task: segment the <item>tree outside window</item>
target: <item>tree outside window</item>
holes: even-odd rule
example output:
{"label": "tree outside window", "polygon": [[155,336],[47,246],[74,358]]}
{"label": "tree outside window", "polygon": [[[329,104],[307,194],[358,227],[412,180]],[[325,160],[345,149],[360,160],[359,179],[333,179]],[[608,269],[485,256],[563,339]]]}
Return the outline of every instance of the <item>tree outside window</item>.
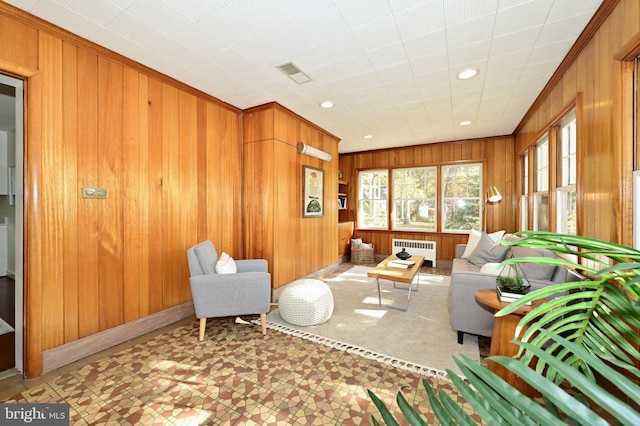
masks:
{"label": "tree outside window", "polygon": [[393,212],[394,220],[392,226],[393,230],[437,231],[437,167],[422,167],[418,168],[398,169],[393,170],[393,197],[394,201]]}
{"label": "tree outside window", "polygon": [[358,221],[358,227],[362,229],[388,229],[388,203],[389,199],[388,192],[388,170],[368,170],[359,172]]}
{"label": "tree outside window", "polygon": [[472,229],[480,229],[481,217],[481,196],[482,168],[481,164],[459,164],[461,165],[442,166],[442,192],[443,196],[442,203],[443,225],[443,231],[448,232],[468,231]]}

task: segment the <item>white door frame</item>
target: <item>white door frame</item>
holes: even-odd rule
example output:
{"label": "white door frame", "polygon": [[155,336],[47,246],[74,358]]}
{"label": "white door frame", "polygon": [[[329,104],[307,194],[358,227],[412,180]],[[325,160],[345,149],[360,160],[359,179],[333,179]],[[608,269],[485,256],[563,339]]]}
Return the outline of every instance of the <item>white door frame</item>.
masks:
{"label": "white door frame", "polygon": [[22,375],[24,372],[23,357],[24,329],[24,314],[23,310],[24,304],[23,259],[23,236],[24,224],[23,207],[24,149],[24,81],[0,74],[0,83],[14,87],[16,96],[15,115],[16,119],[15,136],[16,169],[14,186],[15,196],[15,308],[15,367]]}

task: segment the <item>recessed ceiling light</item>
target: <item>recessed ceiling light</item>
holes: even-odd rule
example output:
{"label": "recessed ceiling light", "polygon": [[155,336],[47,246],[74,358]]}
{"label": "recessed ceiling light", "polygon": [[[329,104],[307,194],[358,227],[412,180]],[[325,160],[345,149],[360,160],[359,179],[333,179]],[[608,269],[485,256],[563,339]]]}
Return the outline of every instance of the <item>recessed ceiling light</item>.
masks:
{"label": "recessed ceiling light", "polygon": [[462,71],[457,74],[457,78],[464,80],[464,79],[468,79],[474,77],[480,72],[476,69],[474,69],[470,68],[472,69],[467,69]]}
{"label": "recessed ceiling light", "polygon": [[373,137],[373,135],[367,134],[368,135],[364,135],[363,138],[366,139],[372,139]]}
{"label": "recessed ceiling light", "polygon": [[334,105],[334,103],[330,101],[326,100],[328,101],[324,101],[319,105],[323,108],[332,108]]}
{"label": "recessed ceiling light", "polygon": [[467,120],[460,122],[459,125],[462,126],[468,126],[472,124],[472,121],[468,120]]}

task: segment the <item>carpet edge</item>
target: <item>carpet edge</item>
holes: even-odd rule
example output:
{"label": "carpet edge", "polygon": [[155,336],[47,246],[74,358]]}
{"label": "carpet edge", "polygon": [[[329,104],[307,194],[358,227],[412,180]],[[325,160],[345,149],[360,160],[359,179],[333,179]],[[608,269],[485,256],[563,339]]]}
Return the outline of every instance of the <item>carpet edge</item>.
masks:
{"label": "carpet edge", "polygon": [[[446,371],[421,365],[416,363],[407,361],[387,355],[381,354],[359,346],[342,342],[337,340],[302,331],[269,321],[267,321],[267,328],[317,343],[348,353],[353,354],[391,366],[406,371],[441,380],[452,383]],[[464,375],[458,374],[463,379],[465,379]]]}

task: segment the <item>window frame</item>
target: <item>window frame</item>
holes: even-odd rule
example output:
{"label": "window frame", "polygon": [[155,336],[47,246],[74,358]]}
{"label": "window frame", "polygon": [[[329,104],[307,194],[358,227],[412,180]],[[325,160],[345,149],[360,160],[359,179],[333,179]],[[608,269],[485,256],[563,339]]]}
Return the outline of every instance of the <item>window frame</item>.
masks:
{"label": "window frame", "polygon": [[[391,206],[391,218],[390,229],[391,231],[410,232],[437,232],[438,226],[438,200],[439,196],[438,179],[438,166],[421,166],[417,167],[407,167],[391,169],[391,194],[390,198]],[[396,196],[397,182],[399,178],[396,174],[402,171],[412,171],[414,170],[423,170],[433,173],[433,182],[435,193],[433,197],[412,197],[412,201],[423,200],[427,202],[431,199],[433,206],[433,210],[435,211],[433,228],[426,227],[401,227],[397,226],[397,203],[400,198]],[[429,185],[429,182],[424,182],[425,185]]]}
{"label": "window frame", "polygon": [[[440,190],[441,194],[440,207],[441,211],[439,216],[440,222],[440,232],[445,233],[469,233],[474,229],[481,229],[481,225],[483,222],[483,213],[482,209],[484,201],[484,185],[483,181],[484,165],[482,162],[471,162],[469,163],[463,163],[445,164],[441,165],[440,175],[441,179],[440,184]],[[478,193],[476,197],[446,197],[447,192],[445,186],[447,183],[444,178],[445,174],[445,169],[451,168],[468,167],[477,167],[479,168],[478,175]],[[456,228],[458,229],[450,229],[446,228],[447,201],[452,199],[463,200],[477,199],[478,205],[478,211],[477,222],[468,229]]]}
{"label": "window frame", "polygon": [[[389,230],[389,201],[390,197],[389,190],[389,178],[390,176],[389,169],[385,168],[376,168],[374,169],[358,170],[358,199],[357,219],[358,229],[367,230]],[[386,174],[387,183],[386,184],[386,198],[371,198],[363,199],[362,196],[363,192],[362,183],[362,174],[369,173],[375,173],[377,172]],[[363,207],[363,203],[368,201],[373,203],[373,205],[382,205],[382,201],[385,201],[386,206],[384,215],[385,219],[385,225],[381,226],[363,225],[363,220],[364,214]]]}
{"label": "window frame", "polygon": [[[560,122],[557,134],[557,182],[555,190],[556,194],[556,218],[555,227],[556,232],[573,235],[577,235],[577,149],[578,145],[577,134],[577,114],[574,107],[569,113],[564,116]],[[573,200],[570,207],[568,204],[569,200]],[[573,221],[569,219],[573,217]]]}

